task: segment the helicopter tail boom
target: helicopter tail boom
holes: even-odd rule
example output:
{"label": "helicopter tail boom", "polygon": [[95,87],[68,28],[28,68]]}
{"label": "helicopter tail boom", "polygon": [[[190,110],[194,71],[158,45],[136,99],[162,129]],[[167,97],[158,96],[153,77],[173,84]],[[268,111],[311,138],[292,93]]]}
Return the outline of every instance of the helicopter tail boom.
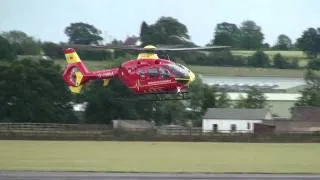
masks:
{"label": "helicopter tail boom", "polygon": [[66,83],[71,91],[74,93],[80,93],[82,86],[82,85],[88,78],[86,77],[90,72],[83,63],[80,58],[76,52],[73,48],[66,48],[64,52],[66,59],[68,65],[67,66],[63,74],[63,78]]}
{"label": "helicopter tail boom", "polygon": [[80,93],[81,90],[83,85],[84,84],[90,80],[101,79],[103,80],[103,86],[107,86],[111,78],[112,78],[117,75],[118,71],[118,68],[115,68],[97,71],[89,71],[76,52],[73,48],[69,48],[64,51],[66,59],[66,60],[68,64],[64,71],[63,76],[64,81],[65,81],[69,88],[73,93]]}

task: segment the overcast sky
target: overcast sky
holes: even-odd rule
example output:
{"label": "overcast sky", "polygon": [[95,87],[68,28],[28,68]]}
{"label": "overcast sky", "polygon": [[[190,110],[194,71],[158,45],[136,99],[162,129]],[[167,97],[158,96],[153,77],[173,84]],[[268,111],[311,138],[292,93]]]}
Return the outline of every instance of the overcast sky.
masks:
{"label": "overcast sky", "polygon": [[262,27],[262,31],[265,35],[265,42],[272,44],[276,42],[277,36],[282,33],[287,35],[294,41],[301,36],[302,32],[309,27],[320,27],[320,0],[156,0],[52,0],[1,0],[0,13],[0,31],[20,30],[43,41],[52,41],[54,42],[67,41],[67,37],[64,33],[64,28],[74,22],[85,22],[93,25],[103,32],[103,36],[108,42],[113,38],[123,40],[129,35],[139,35],[141,21],[145,21],[149,24],[154,23],[160,16],[170,16],[178,19],[179,21],[187,26],[192,41],[199,45],[204,45],[210,41],[213,37],[214,29],[217,23],[224,22],[234,23],[239,26],[243,20],[252,20]]}

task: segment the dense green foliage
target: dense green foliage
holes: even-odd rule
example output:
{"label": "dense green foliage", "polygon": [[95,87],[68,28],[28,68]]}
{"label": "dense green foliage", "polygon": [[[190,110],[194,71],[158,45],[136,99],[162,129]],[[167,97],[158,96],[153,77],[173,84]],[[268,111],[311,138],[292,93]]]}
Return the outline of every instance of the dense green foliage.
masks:
{"label": "dense green foliage", "polygon": [[[117,79],[113,79],[108,87],[103,87],[100,82],[94,82],[85,87],[83,93],[77,97],[72,96],[61,79],[61,69],[55,66],[51,62],[23,60],[10,62],[0,66],[0,121],[19,122],[46,122],[73,123],[77,122],[71,110],[70,102],[87,102],[88,104],[85,114],[85,123],[109,123],[113,119],[142,119],[153,121],[158,124],[185,124],[190,120],[196,125],[201,125],[201,117],[207,108],[222,107],[230,107],[230,101],[226,93],[215,87],[203,84],[199,78],[190,86],[190,93],[191,99],[186,101],[162,101],[158,102],[142,101],[134,96],[130,90]],[[214,37],[208,45],[227,45],[237,49],[251,49],[256,52],[247,56],[234,55],[228,50],[222,50],[210,52],[179,52],[159,54],[164,58],[172,57],[180,63],[208,66],[244,66],[268,68],[273,67],[281,69],[297,68],[298,64],[296,60],[285,57],[280,54],[268,55],[263,52],[261,48],[267,48],[271,46],[263,42],[264,38],[261,27],[252,21],[245,21],[239,26],[226,22],[218,23],[215,29]],[[0,60],[11,60],[16,59],[16,55],[32,55],[37,57],[43,53],[55,59],[64,58],[63,51],[64,43],[57,44],[52,42],[41,42],[21,31],[11,31],[0,34]],[[140,38],[142,44],[196,46],[190,40],[187,27],[176,19],[171,17],[161,17],[153,24],[141,23]],[[96,45],[102,42],[101,31],[92,25],[80,22],[71,24],[65,28],[65,33],[69,38],[69,43],[77,44]],[[85,49],[77,49],[80,57],[89,60],[108,60],[108,67],[117,67],[126,60],[136,58],[136,52],[134,57],[126,52],[118,50],[112,51]],[[320,37],[320,29],[308,28],[298,40],[297,46],[313,57],[317,57],[319,53]],[[295,106],[305,105],[318,106],[319,86],[318,77],[311,73],[306,75],[307,87],[302,93],[302,97]],[[248,97],[241,99],[236,106],[242,108],[265,108],[265,99],[262,93],[253,87],[248,92]],[[288,36],[281,34],[273,49],[288,50],[292,48],[292,42]],[[315,58],[308,62],[308,68],[320,70],[320,60]],[[111,45],[122,45],[124,41],[118,40],[112,40]]]}
{"label": "dense green foliage", "polygon": [[63,49],[63,48],[59,46],[59,45],[52,42],[43,42],[41,46],[43,51],[45,55],[50,57],[53,58],[59,59],[60,58],[64,58]]}
{"label": "dense green foliage", "polygon": [[257,89],[253,87],[251,87],[247,92],[246,90],[247,96],[248,97],[240,97],[240,99],[235,106],[237,108],[265,108],[266,106],[266,98],[265,98],[263,93]]}
{"label": "dense green foliage", "polygon": [[9,40],[7,40],[1,36],[0,37],[0,60],[13,60],[15,58],[16,54],[15,50],[12,45],[7,41]]}
{"label": "dense green foliage", "polygon": [[292,42],[290,38],[286,35],[284,34],[282,34],[278,36],[278,39],[276,44],[274,48],[276,49],[283,50],[288,50],[292,48]]}
{"label": "dense green foliage", "polygon": [[259,26],[253,21],[248,20],[243,22],[242,23],[240,27],[241,36],[240,37],[240,48],[245,49],[257,49],[261,48],[264,37],[263,33],[261,31],[261,27]]}
{"label": "dense green foliage", "polygon": [[0,116],[0,121],[17,122],[35,122],[44,123],[48,122],[69,123],[77,122],[73,114],[71,104],[70,106],[71,96],[61,77],[60,69],[51,62],[44,61],[36,62],[29,60],[23,60],[21,61],[16,61],[7,66],[1,66],[0,69]]}
{"label": "dense green foliage", "polygon": [[305,75],[305,80],[307,84],[305,88],[301,91],[302,96],[299,99],[295,104],[295,106],[313,106],[320,107],[320,76],[316,74],[311,70],[308,70],[306,74]]}
{"label": "dense green foliage", "polygon": [[309,56],[315,58],[317,58],[319,53],[320,53],[320,28],[314,29],[316,28],[308,28],[308,29],[304,31],[301,37],[297,39],[297,46],[302,50]]}
{"label": "dense green foliage", "polygon": [[6,32],[2,33],[2,37],[3,37],[8,40],[10,44],[14,47],[16,54],[21,55],[40,55],[41,49],[41,45],[40,41],[36,41],[33,37],[29,36],[25,33],[21,31],[8,31],[10,32]]}
{"label": "dense green foliage", "polygon": [[155,24],[148,25],[145,21],[141,24],[140,35],[141,40],[143,44],[143,45],[152,44],[159,44],[163,45],[167,44],[170,45],[181,44],[185,44],[189,42],[190,36],[188,35],[188,31],[186,26],[178,21],[178,20],[171,17],[162,17],[157,20]]}
{"label": "dense green foliage", "polygon": [[86,87],[81,99],[83,101],[88,102],[86,113],[86,123],[110,123],[111,120],[116,119],[141,119],[153,121],[157,124],[181,124],[185,125],[189,120],[193,121],[194,125],[201,125],[201,117],[207,108],[220,107],[230,107],[230,101],[225,92],[220,92],[214,87],[203,84],[201,80],[199,78],[190,86],[190,100],[180,101],[145,101],[144,95],[140,96],[135,95],[120,81],[116,79],[112,79],[107,87],[102,87],[101,82],[93,83]]}
{"label": "dense green foliage", "polygon": [[273,56],[273,65],[275,68],[282,69],[295,69],[299,67],[298,63],[296,59],[291,59],[291,60],[287,58],[286,58],[279,53],[278,53]]}
{"label": "dense green foliage", "polygon": [[269,58],[263,51],[259,51],[255,52],[251,57],[250,56],[248,60],[248,64],[249,66],[258,67],[270,67],[270,63]]}
{"label": "dense green foliage", "polygon": [[241,35],[240,32],[239,28],[234,24],[226,22],[224,22],[216,25],[215,31],[214,38],[211,43],[211,44],[216,45],[224,45],[228,46],[237,47],[239,46],[239,39]]}
{"label": "dense green foliage", "polygon": [[98,44],[98,42],[104,39],[100,36],[101,32],[101,31],[96,28],[92,25],[80,22],[76,22],[78,23],[72,23],[67,27],[65,29],[65,33],[69,38],[69,43],[74,44],[83,44],[87,45]]}

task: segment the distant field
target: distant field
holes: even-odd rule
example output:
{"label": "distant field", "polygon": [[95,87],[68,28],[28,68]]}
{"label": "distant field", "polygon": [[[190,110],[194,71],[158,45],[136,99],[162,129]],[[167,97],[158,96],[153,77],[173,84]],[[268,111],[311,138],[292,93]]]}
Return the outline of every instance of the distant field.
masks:
{"label": "distant field", "polygon": [[[307,56],[302,52],[304,51],[264,51],[264,53],[265,53],[271,57],[278,53],[279,53],[284,56],[287,57],[303,59],[307,58]],[[232,54],[235,55],[249,56],[253,55],[255,51],[238,50],[234,50],[233,49]]]}
{"label": "distant field", "polygon": [[318,157],[320,150],[320,144],[271,144],[259,143],[255,144],[237,143],[220,143],[180,142],[140,142],[76,141],[0,141],[0,170],[28,170],[51,171],[104,171],[113,172],[117,171],[126,172],[245,172],[252,173],[256,172],[267,173],[320,173],[320,162]]}
{"label": "distant field", "polygon": [[[281,55],[290,59],[297,59],[298,61],[299,66],[304,67],[306,66],[308,62],[308,57],[302,52],[304,51],[263,51],[270,57],[268,58],[273,59],[273,56],[278,53],[282,54]],[[256,51],[237,50],[233,50],[232,53],[234,55],[246,56],[247,57],[253,55]]]}
{"label": "distant field", "polygon": [[[303,77],[305,70],[291,70],[293,69],[287,70],[278,69],[266,68],[260,68],[238,67],[228,67],[208,66],[204,66],[190,65],[189,68],[196,73],[203,74],[210,74],[220,76],[273,76],[294,77]],[[90,70],[97,70],[102,69],[110,65],[110,62],[106,61],[83,61]],[[60,65],[64,68],[66,66],[66,62],[63,60],[56,60],[55,63]]]}

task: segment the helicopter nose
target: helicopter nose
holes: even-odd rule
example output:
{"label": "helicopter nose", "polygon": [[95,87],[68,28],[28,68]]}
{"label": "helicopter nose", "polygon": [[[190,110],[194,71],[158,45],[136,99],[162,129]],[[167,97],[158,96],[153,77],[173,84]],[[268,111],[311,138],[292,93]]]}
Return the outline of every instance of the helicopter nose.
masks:
{"label": "helicopter nose", "polygon": [[195,79],[195,74],[191,71],[189,69],[189,78],[188,85],[190,85]]}

